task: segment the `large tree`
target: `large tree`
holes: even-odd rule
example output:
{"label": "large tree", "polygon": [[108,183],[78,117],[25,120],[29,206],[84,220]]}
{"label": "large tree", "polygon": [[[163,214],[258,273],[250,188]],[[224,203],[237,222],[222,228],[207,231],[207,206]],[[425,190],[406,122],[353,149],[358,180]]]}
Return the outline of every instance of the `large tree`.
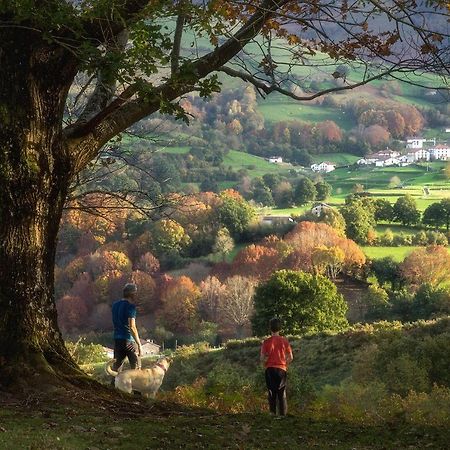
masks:
{"label": "large tree", "polygon": [[252,319],[253,330],[256,335],[265,335],[268,331],[268,325],[271,318],[278,317],[283,320],[283,331],[287,334],[302,334],[327,330],[339,331],[345,329],[348,325],[346,317],[347,306],[342,295],[338,293],[335,285],[327,278],[321,275],[313,275],[305,272],[288,270],[281,270],[274,273],[269,280],[257,287],[254,298],[254,304],[255,312]]}
{"label": "large tree", "polygon": [[[70,186],[110,140],[144,118],[159,111],[187,120],[188,116],[178,102],[184,94],[195,91],[206,97],[219,88],[218,72],[253,83],[264,96],[274,91],[302,101],[316,97],[322,92],[312,92],[305,77],[305,94],[294,88],[299,79],[294,68],[311,66],[315,72],[322,67],[326,78],[330,62],[323,54],[340,61],[349,60],[358,69],[347,74],[330,71],[337,83],[331,89],[343,90],[389,75],[395,76],[409,70],[443,72],[446,49],[441,44],[447,37],[441,26],[449,12],[443,2],[428,3],[425,9],[412,0],[396,3],[387,0],[346,2],[275,0],[238,1],[216,0],[201,2],[186,0],[0,0],[0,173],[0,383],[4,385],[36,373],[53,383],[67,375],[67,380],[79,372],[66,350],[57,325],[53,288],[55,249],[59,223]],[[282,61],[277,60],[277,48],[285,46]],[[201,44],[192,51],[191,42]]]}

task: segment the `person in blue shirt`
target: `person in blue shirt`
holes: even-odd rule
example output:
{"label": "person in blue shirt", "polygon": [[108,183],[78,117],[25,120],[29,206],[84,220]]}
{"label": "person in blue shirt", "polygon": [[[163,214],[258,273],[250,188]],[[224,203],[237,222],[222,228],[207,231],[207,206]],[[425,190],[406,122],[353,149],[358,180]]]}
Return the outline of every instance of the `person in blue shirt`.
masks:
{"label": "person in blue shirt", "polygon": [[115,361],[112,367],[113,371],[118,371],[127,357],[132,369],[140,368],[140,359],[142,352],[141,343],[136,325],[136,307],[134,303],[137,295],[137,286],[133,283],[128,283],[124,286],[123,293],[123,298],[113,303],[112,308],[112,317],[114,328],[114,357]]}

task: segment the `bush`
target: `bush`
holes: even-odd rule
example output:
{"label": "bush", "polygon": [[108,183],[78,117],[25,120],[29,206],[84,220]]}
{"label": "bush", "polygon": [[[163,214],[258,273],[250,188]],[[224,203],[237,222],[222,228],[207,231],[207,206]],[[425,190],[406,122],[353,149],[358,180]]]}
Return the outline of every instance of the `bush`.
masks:
{"label": "bush", "polygon": [[428,240],[427,235],[425,231],[422,230],[412,236],[412,244],[416,246],[426,246],[428,242]]}
{"label": "bush", "polygon": [[428,231],[427,233],[426,231],[427,243],[429,245],[440,245],[447,246],[448,242],[447,237],[443,233],[435,231]]}
{"label": "bush", "polygon": [[401,232],[401,233],[394,235],[392,243],[393,246],[407,246],[411,245],[412,241],[412,236]]}
{"label": "bush", "polygon": [[84,340],[80,338],[77,342],[66,342],[66,346],[70,354],[76,363],[81,366],[84,366],[85,370],[89,371],[90,366],[104,362],[108,359],[108,357],[102,345],[90,343],[87,344],[82,342]]}
{"label": "bush", "polygon": [[283,333],[302,334],[310,332],[318,332],[326,330],[344,330],[348,325],[346,317],[347,305],[342,296],[338,293],[335,285],[326,277],[319,275],[313,275],[305,272],[285,270],[281,270],[274,273],[268,281],[259,285],[256,291],[254,299],[255,305],[255,313],[252,319],[253,331],[258,335],[265,335],[268,331],[269,320],[274,317],[280,317],[283,323]]}
{"label": "bush", "polygon": [[387,228],[383,234],[379,237],[378,241],[381,246],[392,246],[394,239],[394,235],[392,231],[388,228]]}

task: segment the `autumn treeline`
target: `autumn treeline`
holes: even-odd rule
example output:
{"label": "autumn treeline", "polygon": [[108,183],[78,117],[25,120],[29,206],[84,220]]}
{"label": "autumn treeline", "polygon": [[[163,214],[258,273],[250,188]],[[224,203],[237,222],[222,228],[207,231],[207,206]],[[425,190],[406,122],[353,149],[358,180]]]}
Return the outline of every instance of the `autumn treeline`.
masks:
{"label": "autumn treeline", "polygon": [[[124,282],[133,281],[139,285],[139,301],[140,317],[146,328],[156,330],[157,338],[162,339],[175,335],[180,336],[212,333],[227,337],[244,336],[250,333],[250,320],[253,309],[253,291],[257,284],[268,279],[273,272],[279,269],[291,269],[324,274],[334,279],[341,271],[356,277],[365,263],[365,256],[356,244],[344,236],[341,231],[322,223],[302,222],[284,237],[269,235],[260,242],[244,247],[230,263],[223,262],[223,257],[233,249],[233,236],[237,238],[250,223],[251,215],[245,202],[237,192],[229,190],[219,194],[205,193],[193,198],[180,198],[180,205],[171,212],[171,217],[153,223],[138,217],[117,213],[106,221],[75,210],[66,214],[61,233],[56,274],[56,288],[60,325],[68,333],[111,330],[110,304],[120,296]],[[171,258],[177,259],[193,245],[197,252],[201,242],[213,258],[192,263],[180,273],[175,270],[166,273]]]}
{"label": "autumn treeline", "polygon": [[[396,82],[391,86],[382,85],[379,89],[380,93],[377,100],[361,98],[344,99],[337,95],[327,95],[315,102],[330,112],[326,115],[326,119],[315,123],[295,118],[278,121],[267,112],[263,115],[260,110],[255,88],[251,86],[229,89],[213,96],[209,102],[205,102],[197,96],[188,96],[182,103],[185,110],[195,119],[188,125],[180,125],[180,130],[190,136],[191,145],[193,149],[190,153],[191,161],[185,160],[187,166],[195,164],[196,172],[206,165],[217,166],[223,162],[223,157],[231,148],[266,157],[278,155],[295,164],[308,165],[312,162],[311,155],[334,152],[346,152],[361,155],[383,148],[395,140],[402,140],[421,133],[425,126],[432,127],[444,126],[445,119],[449,112],[446,106],[438,103],[432,108],[419,108],[410,104],[401,102],[402,86]],[[170,119],[152,118],[139,124],[139,133],[150,133],[154,130],[173,133],[174,125]],[[429,102],[431,98],[425,90],[417,88],[416,96]],[[186,182],[193,181],[189,172],[183,172],[182,176]]]}

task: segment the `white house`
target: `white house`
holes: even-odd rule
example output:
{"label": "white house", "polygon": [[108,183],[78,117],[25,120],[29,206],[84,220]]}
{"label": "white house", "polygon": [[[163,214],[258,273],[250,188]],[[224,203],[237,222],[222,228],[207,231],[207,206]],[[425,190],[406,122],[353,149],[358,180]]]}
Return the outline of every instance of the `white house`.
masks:
{"label": "white house", "polygon": [[268,160],[271,163],[278,164],[283,162],[283,161],[282,157],[278,156],[271,156],[273,157],[269,157]]}
{"label": "white house", "polygon": [[414,161],[429,161],[430,159],[430,151],[429,151],[425,149],[419,149],[409,153],[412,154],[414,158]]}
{"label": "white house", "polygon": [[437,145],[429,149],[431,159],[436,160],[449,160],[450,158],[450,147],[449,147],[445,145]]}
{"label": "white house", "polygon": [[407,148],[414,149],[419,149],[423,148],[423,145],[425,141],[426,143],[426,139],[422,138],[410,138],[408,139],[407,140]]}
{"label": "white house", "polygon": [[160,353],[160,346],[152,341],[150,340],[141,340],[142,355],[156,355]]}
{"label": "white house", "polygon": [[289,216],[262,216],[260,219],[261,224],[266,225],[279,225],[286,224],[294,222],[293,218]]}
{"label": "white house", "polygon": [[[154,341],[141,339],[142,356],[147,355],[156,355],[160,354],[160,346],[154,343]],[[109,359],[114,357],[114,350],[108,347],[103,347],[104,352],[105,352]]]}
{"label": "white house", "polygon": [[400,162],[401,166],[406,166],[414,162],[415,162],[415,160],[414,153],[406,153],[408,154],[401,155],[398,159]]}
{"label": "white house", "polygon": [[390,166],[399,165],[401,164],[400,160],[398,158],[390,157],[383,157],[379,159],[378,159],[375,164],[376,167],[386,167]]}
{"label": "white house", "polygon": [[375,153],[368,155],[368,158],[377,159],[384,157],[390,157],[394,158],[400,156],[400,153],[397,151],[386,148],[385,150],[381,150]]}
{"label": "white house", "polygon": [[311,210],[311,213],[317,216],[318,218],[321,215],[323,210],[332,208],[327,204],[325,203],[318,203],[320,204],[316,204]]}
{"label": "white house", "polygon": [[315,172],[323,172],[327,173],[335,170],[336,166],[334,163],[325,161],[318,164],[315,164],[311,165],[311,170]]}
{"label": "white house", "polygon": [[370,155],[368,156],[360,159],[355,162],[359,165],[371,165],[376,163],[377,159],[378,158],[373,157]]}

